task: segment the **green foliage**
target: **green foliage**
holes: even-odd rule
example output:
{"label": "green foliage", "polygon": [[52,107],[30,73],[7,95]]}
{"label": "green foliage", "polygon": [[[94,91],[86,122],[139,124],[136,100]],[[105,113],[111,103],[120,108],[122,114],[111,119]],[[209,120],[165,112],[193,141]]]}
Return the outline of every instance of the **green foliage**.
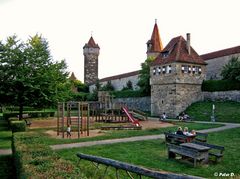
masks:
{"label": "green foliage", "polygon": [[22,132],[26,131],[26,125],[25,121],[11,121],[10,123],[12,131],[13,132]]}
{"label": "green foliage", "polygon": [[62,159],[53,151],[52,151],[50,147],[43,142],[40,136],[36,133],[17,133],[19,134],[14,134],[13,139],[13,143],[12,147],[14,159],[14,161],[16,168],[17,178],[46,178],[80,178],[85,177],[79,173],[79,169],[71,164],[71,162]]}
{"label": "green foliage", "polygon": [[202,86],[202,91],[207,91],[211,92],[218,91],[223,91],[236,90],[240,90],[240,82],[236,81],[224,80],[206,80],[208,81],[203,81]]}
{"label": "green foliage", "polygon": [[72,84],[73,82],[74,87],[76,87],[78,92],[82,92],[87,93],[89,92],[89,87],[85,84],[78,80],[71,80]]}
{"label": "green foliage", "polygon": [[141,64],[141,68],[139,77],[138,86],[139,86],[141,91],[147,96],[149,96],[151,94],[150,77],[150,64],[153,62],[154,58],[150,57],[146,59],[144,63]]}
{"label": "green foliage", "polygon": [[106,85],[103,86],[99,89],[102,91],[114,91],[114,88],[112,84],[111,85],[111,81],[108,81]]}
{"label": "green foliage", "polygon": [[122,91],[115,91],[111,92],[111,96],[112,95],[116,98],[123,98],[138,97],[143,97],[146,95],[140,90],[136,91],[132,90],[124,90]]}
{"label": "green foliage", "polygon": [[5,45],[0,41],[0,84],[1,82],[0,91],[0,104],[4,104],[19,105],[20,117],[21,117],[24,105],[29,106],[34,106],[43,107],[48,106],[55,105],[58,100],[62,100],[62,96],[66,97],[70,90],[67,80],[68,73],[66,71],[67,66],[63,60],[59,62],[53,61],[49,50],[48,43],[45,39],[38,35],[29,38],[27,42],[25,43],[19,40],[14,36],[7,38]]}
{"label": "green foliage", "polygon": [[207,121],[211,121],[212,110],[212,106],[214,103],[215,107],[215,111],[216,121],[219,122],[227,122],[240,123],[240,104],[239,102],[227,101],[204,101],[202,102],[198,102],[193,104],[186,109],[186,113],[190,115],[194,120]]}
{"label": "green foliage", "polygon": [[240,58],[238,57],[234,57],[224,66],[223,67],[221,74],[223,78],[223,79],[230,80],[234,80],[240,82]]}
{"label": "green foliage", "polygon": [[130,80],[125,84],[127,85],[123,87],[122,91],[129,90],[133,90],[133,86],[131,81]]}

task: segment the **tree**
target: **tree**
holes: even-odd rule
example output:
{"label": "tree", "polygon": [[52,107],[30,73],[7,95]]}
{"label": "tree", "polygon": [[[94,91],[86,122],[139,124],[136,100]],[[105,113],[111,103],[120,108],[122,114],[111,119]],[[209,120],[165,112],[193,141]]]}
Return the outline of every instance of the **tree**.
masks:
{"label": "tree", "polygon": [[99,90],[106,91],[114,91],[114,88],[112,84],[111,85],[111,81],[108,81],[106,85],[105,85]]}
{"label": "tree", "polygon": [[133,90],[133,86],[131,81],[129,79],[126,84],[127,85],[123,87],[122,90],[122,91],[129,90]]}
{"label": "tree", "polygon": [[139,78],[139,80],[137,84],[140,88],[140,90],[141,90],[143,94],[148,95],[152,94],[151,93],[150,78],[150,64],[153,62],[154,58],[152,57],[148,57],[145,61],[145,62],[141,64],[141,68]]}
{"label": "tree", "polygon": [[224,66],[223,67],[221,74],[223,78],[223,79],[230,80],[239,81],[240,83],[240,58],[238,57],[234,57]]}
{"label": "tree", "polygon": [[67,96],[68,91],[70,91],[69,85],[67,79],[68,74],[66,71],[66,65],[64,61],[58,62],[53,61],[52,56],[51,58],[47,40],[38,35],[29,38],[27,42],[25,43],[19,40],[18,40],[16,36],[8,37],[5,44],[2,42],[0,42],[0,80],[1,84],[0,89],[0,104],[11,104],[19,106],[19,113],[20,119],[22,118],[23,108],[24,105],[39,107],[51,106],[59,100],[63,94]]}

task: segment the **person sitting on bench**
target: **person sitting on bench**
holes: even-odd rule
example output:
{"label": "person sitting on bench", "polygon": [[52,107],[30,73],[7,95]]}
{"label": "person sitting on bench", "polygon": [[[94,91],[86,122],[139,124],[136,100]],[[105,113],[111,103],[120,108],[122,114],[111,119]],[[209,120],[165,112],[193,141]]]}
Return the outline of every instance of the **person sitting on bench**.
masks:
{"label": "person sitting on bench", "polygon": [[184,135],[182,129],[182,127],[178,127],[178,129],[176,133],[176,134],[180,135]]}

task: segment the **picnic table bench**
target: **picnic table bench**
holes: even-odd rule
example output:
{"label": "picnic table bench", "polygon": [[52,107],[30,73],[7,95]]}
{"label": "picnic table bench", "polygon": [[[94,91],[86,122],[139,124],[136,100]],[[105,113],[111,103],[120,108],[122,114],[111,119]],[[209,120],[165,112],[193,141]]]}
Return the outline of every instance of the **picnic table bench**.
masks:
{"label": "picnic table bench", "polygon": [[167,144],[168,148],[168,158],[175,158],[177,154],[181,156],[182,156],[182,160],[193,159],[193,164],[195,168],[197,166],[197,162],[206,163],[208,162],[208,151],[210,148],[205,146],[197,145],[199,144],[189,143],[183,143],[179,145],[171,144]]}
{"label": "picnic table bench", "polygon": [[164,132],[165,138],[166,143],[175,144],[179,145],[179,144],[183,143],[188,142],[188,136],[175,134],[170,132]]}
{"label": "picnic table bench", "polygon": [[209,155],[209,156],[213,156],[214,157],[214,161],[217,162],[222,161],[220,160],[224,157],[223,156],[224,147],[222,146],[215,145],[202,142],[194,141],[193,142],[193,143],[209,147],[210,148]]}
{"label": "picnic table bench", "polygon": [[207,140],[208,134],[204,133],[196,132],[195,142],[196,141],[203,142],[207,142]]}

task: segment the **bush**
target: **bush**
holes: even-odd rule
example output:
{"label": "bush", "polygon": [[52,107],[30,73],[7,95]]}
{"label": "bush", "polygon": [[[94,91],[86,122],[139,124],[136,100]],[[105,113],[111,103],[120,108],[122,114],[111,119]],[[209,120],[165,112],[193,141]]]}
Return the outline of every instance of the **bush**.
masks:
{"label": "bush", "polygon": [[224,80],[207,80],[202,83],[202,91],[207,91],[211,92],[218,91],[225,91],[236,90],[240,90],[240,82],[236,81]]}
{"label": "bush", "polygon": [[12,147],[14,162],[16,168],[17,178],[87,178],[79,174],[79,169],[74,166],[71,162],[61,159],[48,145],[44,144],[43,139],[36,133],[14,133],[12,141]]}
{"label": "bush", "polygon": [[25,121],[11,121],[10,123],[12,131],[13,132],[22,132],[26,131],[26,125]]}
{"label": "bush", "polygon": [[8,120],[8,125],[11,130],[11,122],[14,121],[18,121],[20,120],[16,117],[12,117],[8,118],[7,122]]}

